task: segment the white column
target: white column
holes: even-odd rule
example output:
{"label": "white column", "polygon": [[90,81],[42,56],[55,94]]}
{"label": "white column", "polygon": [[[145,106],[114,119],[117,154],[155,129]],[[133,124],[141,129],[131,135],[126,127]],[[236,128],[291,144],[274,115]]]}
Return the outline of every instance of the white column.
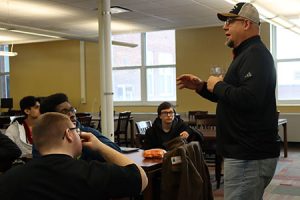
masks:
{"label": "white column", "polygon": [[98,42],[100,58],[100,75],[101,79],[100,83],[101,87],[101,123],[102,133],[114,142],[114,127],[113,104],[112,80],[112,69],[111,46],[111,23],[110,4],[110,0],[98,0],[98,15],[99,35]]}
{"label": "white column", "polygon": [[80,93],[81,97],[80,102],[81,104],[85,104],[86,102],[86,77],[85,54],[85,43],[84,41],[80,41]]}

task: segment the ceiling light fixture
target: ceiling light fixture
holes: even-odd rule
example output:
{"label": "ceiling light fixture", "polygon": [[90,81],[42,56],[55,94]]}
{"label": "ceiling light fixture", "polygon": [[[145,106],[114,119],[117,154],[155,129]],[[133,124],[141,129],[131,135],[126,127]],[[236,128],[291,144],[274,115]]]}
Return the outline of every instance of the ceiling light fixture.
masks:
{"label": "ceiling light fixture", "polygon": [[11,46],[11,51],[0,51],[0,56],[15,56],[19,54],[17,52],[13,52],[13,43]]}
{"label": "ceiling light fixture", "polygon": [[16,56],[17,54],[17,52],[10,52],[0,51],[0,56]]}
{"label": "ceiling light fixture", "polygon": [[118,41],[114,41],[113,39],[112,44],[113,45],[115,45],[120,46],[133,48],[138,46],[138,44],[124,42]]}
{"label": "ceiling light fixture", "polygon": [[32,32],[24,31],[13,29],[8,29],[9,31],[14,32],[26,34],[40,36],[52,38],[56,38],[57,39],[62,38],[60,37],[51,35],[36,33]]}
{"label": "ceiling light fixture", "polygon": [[132,12],[132,10],[122,7],[118,6],[113,6],[110,8],[111,14],[117,14],[129,12]]}

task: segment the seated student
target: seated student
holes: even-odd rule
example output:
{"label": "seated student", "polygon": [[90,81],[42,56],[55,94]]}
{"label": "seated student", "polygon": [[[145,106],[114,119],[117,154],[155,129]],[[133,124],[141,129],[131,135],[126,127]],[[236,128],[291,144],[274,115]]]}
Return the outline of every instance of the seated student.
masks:
{"label": "seated student", "polygon": [[5,135],[0,132],[0,172],[3,172],[10,168],[12,163],[16,159],[21,155],[21,151],[17,145],[9,138]]}
{"label": "seated student", "polygon": [[20,100],[20,108],[24,116],[25,117],[20,117],[14,120],[14,121],[7,129],[5,133],[11,140],[15,142],[22,152],[22,157],[33,154],[32,153],[32,133],[31,135],[33,125],[40,114],[40,106],[39,99],[33,96],[26,96]]}
{"label": "seated student", "polygon": [[[74,199],[108,199],[132,196],[136,196],[147,187],[148,180],[144,170],[130,159],[99,141],[93,134],[86,132],[82,132],[74,124],[69,117],[63,114],[51,112],[41,115],[33,128],[33,141],[42,156],[32,160],[24,165],[13,168],[0,176],[0,192],[1,200],[16,199]],[[75,159],[82,152],[82,146],[90,149],[102,155],[108,163],[103,163],[96,161],[87,162]]]}
{"label": "seated student", "polygon": [[145,138],[143,147],[144,149],[161,148],[165,149],[164,143],[169,141],[176,137],[180,136],[181,137],[186,139],[190,136],[189,135],[193,133],[192,129],[181,119],[176,117],[175,116],[176,113],[174,107],[171,103],[167,102],[162,102],[158,107],[157,112],[158,116],[153,123],[151,127],[146,130]]}
{"label": "seated student", "polygon": [[[41,105],[40,110],[43,115],[43,113],[52,112],[58,112],[67,115],[77,128],[78,128],[82,131],[86,132],[90,132],[93,134],[103,143],[120,152],[121,152],[121,150],[119,146],[100,133],[99,131],[93,128],[89,127],[82,126],[76,119],[76,110],[70,103],[67,96],[65,94],[61,93],[56,93],[45,98],[41,103]],[[94,160],[104,161],[103,157],[99,154],[88,149],[84,147],[80,158],[87,161]],[[35,157],[39,156],[39,154],[35,149],[35,147],[33,147],[33,157]]]}

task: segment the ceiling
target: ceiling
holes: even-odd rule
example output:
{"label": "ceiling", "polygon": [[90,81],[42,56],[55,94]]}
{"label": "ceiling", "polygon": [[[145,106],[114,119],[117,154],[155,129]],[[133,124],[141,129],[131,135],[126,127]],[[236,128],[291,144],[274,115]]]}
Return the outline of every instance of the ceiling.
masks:
{"label": "ceiling", "polygon": [[[98,13],[97,9],[98,5],[98,0],[0,0],[0,44],[14,44],[30,42],[44,41],[52,38],[41,36],[35,36],[28,34],[23,34],[12,32],[12,30],[20,30],[56,36],[67,39],[77,39],[89,41],[96,41],[98,36]],[[141,32],[159,30],[214,26],[223,24],[216,17],[217,12],[229,11],[233,5],[223,0],[111,0],[111,6],[120,6],[132,10],[132,12],[113,14],[111,26],[113,34],[133,32]],[[299,18],[300,14],[300,0],[284,0],[285,5],[291,5],[288,7],[281,7],[282,0],[260,0],[264,4],[272,6],[271,10],[283,16],[290,18]],[[10,30],[1,30],[1,28],[8,29]]]}

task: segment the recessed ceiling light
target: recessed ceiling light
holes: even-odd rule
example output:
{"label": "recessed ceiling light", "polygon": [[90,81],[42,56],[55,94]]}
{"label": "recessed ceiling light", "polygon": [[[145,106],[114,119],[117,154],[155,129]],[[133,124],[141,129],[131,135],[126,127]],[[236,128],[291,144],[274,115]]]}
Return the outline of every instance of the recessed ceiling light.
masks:
{"label": "recessed ceiling light", "polygon": [[132,10],[122,7],[118,6],[112,6],[110,10],[111,12],[111,14],[117,14],[121,13],[132,12]]}

